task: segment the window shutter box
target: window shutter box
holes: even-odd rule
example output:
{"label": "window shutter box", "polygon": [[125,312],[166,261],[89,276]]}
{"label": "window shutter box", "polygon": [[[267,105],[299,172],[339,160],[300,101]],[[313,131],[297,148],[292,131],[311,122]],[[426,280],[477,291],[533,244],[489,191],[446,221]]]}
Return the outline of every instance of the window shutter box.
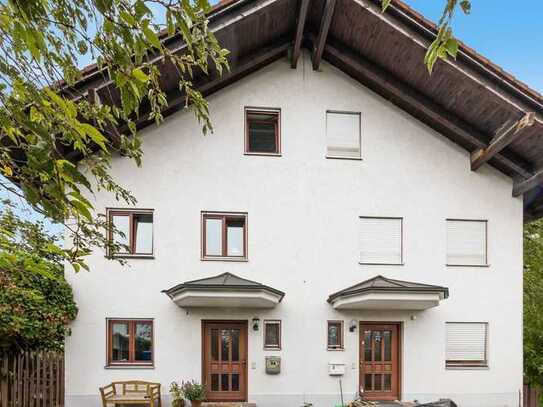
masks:
{"label": "window shutter box", "polygon": [[446,323],[446,359],[448,363],[453,362],[486,362],[487,323]]}
{"label": "window shutter box", "polygon": [[357,159],[361,158],[360,137],[360,113],[334,112],[326,112],[327,157],[344,158],[353,158]]}
{"label": "window shutter box", "polygon": [[487,221],[447,220],[447,257],[446,261],[448,265],[474,265],[478,266],[487,264]]}
{"label": "window shutter box", "polygon": [[368,264],[402,264],[402,218],[368,218],[360,217],[360,262]]}

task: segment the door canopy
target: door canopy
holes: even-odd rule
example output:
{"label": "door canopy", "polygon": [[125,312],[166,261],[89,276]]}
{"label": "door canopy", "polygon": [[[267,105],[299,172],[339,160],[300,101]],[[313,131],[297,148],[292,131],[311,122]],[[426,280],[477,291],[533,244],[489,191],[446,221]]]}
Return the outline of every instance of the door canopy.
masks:
{"label": "door canopy", "polygon": [[335,293],[329,296],[328,301],[335,309],[348,309],[355,310],[359,309],[382,310],[424,310],[436,306],[449,295],[448,288],[439,286],[389,279],[382,276],[375,277]]}
{"label": "door canopy", "polygon": [[224,273],[217,276],[185,282],[163,291],[167,295],[179,306],[183,308],[196,307],[218,307],[241,308],[273,308],[282,300],[285,294],[278,290],[254,281],[248,280],[229,273]]}

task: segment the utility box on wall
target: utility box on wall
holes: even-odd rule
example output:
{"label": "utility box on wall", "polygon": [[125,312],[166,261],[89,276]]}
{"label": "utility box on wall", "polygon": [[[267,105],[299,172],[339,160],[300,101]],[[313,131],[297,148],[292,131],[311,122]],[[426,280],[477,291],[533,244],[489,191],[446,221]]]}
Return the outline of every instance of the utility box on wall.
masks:
{"label": "utility box on wall", "polygon": [[345,374],[345,364],[339,363],[329,363],[328,366],[328,372],[330,376],[340,376]]}
{"label": "utility box on wall", "polygon": [[269,356],[265,358],[265,368],[266,374],[279,374],[281,370],[281,358],[277,356]]}

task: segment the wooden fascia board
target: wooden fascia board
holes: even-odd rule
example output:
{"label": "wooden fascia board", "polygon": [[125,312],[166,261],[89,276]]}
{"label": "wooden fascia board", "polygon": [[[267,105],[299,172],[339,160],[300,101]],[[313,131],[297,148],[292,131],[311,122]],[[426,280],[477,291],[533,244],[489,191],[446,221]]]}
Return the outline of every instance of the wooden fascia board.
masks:
{"label": "wooden fascia board", "polygon": [[303,36],[304,28],[307,17],[307,13],[310,0],[301,0],[300,9],[298,16],[297,24],[291,60],[291,67],[296,70],[298,59],[300,55]]}
{"label": "wooden fascia board", "polygon": [[326,0],[321,20],[321,23],[318,35],[315,44],[314,42],[313,57],[313,69],[318,71],[322,57],[326,43],[330,26],[331,24],[336,2],[336,0]]}
{"label": "wooden fascia board", "polygon": [[471,155],[471,169],[475,171],[501,151],[516,140],[517,140],[524,134],[524,130],[532,126],[534,123],[535,114],[532,112],[528,112],[519,120],[513,123],[507,123],[498,130],[491,142],[487,147],[476,150]]}
{"label": "wooden fascia board", "polygon": [[528,178],[523,180],[515,181],[513,189],[513,197],[517,197],[531,190],[539,185],[543,183],[543,168]]}

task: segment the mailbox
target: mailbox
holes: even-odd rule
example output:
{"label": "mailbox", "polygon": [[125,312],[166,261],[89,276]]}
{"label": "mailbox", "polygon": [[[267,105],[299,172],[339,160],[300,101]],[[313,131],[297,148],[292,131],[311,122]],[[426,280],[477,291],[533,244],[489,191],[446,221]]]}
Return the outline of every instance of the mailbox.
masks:
{"label": "mailbox", "polygon": [[266,375],[267,374],[279,374],[281,370],[281,358],[277,356],[269,356],[265,358]]}
{"label": "mailbox", "polygon": [[345,374],[345,364],[339,363],[329,363],[328,367],[329,367],[328,371],[330,376],[340,376]]}

